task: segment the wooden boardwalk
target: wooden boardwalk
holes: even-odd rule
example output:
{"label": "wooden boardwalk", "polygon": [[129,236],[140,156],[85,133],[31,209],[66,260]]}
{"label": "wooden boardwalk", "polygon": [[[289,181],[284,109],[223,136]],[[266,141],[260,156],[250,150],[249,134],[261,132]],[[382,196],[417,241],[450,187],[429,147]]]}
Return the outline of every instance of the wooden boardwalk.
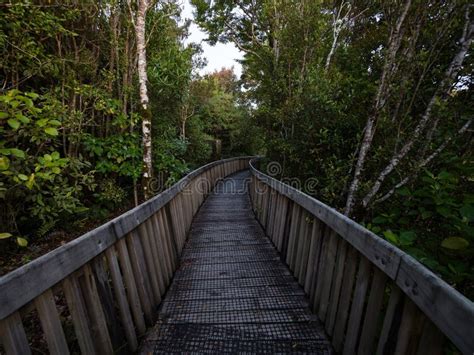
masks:
{"label": "wooden boardwalk", "polygon": [[317,317],[311,313],[304,292],[283,262],[255,218],[251,208],[247,187],[249,173],[245,171],[235,174],[217,186],[204,203],[193,221],[188,241],[183,251],[180,265],[160,308],[157,324],[143,339],[140,351],[158,353],[181,352],[214,352],[279,353],[300,352],[326,354],[332,353],[331,346]]}

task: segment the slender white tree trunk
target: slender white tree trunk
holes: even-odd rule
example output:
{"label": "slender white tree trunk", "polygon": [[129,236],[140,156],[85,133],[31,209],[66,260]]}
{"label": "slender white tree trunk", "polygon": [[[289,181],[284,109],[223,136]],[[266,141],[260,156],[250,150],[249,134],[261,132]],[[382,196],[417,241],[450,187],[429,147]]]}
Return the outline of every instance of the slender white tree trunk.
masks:
{"label": "slender white tree trunk", "polygon": [[142,121],[142,133],[143,155],[143,191],[146,199],[150,198],[152,194],[150,190],[150,181],[152,177],[153,170],[152,163],[152,150],[151,113],[149,107],[149,101],[147,89],[147,71],[146,48],[145,31],[146,19],[146,15],[149,5],[149,0],[138,0],[138,7],[136,15],[135,30],[136,34],[137,50],[139,87]]}
{"label": "slender white tree trunk", "polygon": [[353,179],[349,188],[344,214],[349,216],[352,212],[355,202],[355,196],[359,187],[361,174],[364,168],[367,155],[372,143],[373,138],[375,131],[375,125],[381,111],[385,104],[389,78],[391,76],[396,56],[401,44],[402,37],[401,29],[411,5],[411,0],[407,0],[404,6],[402,13],[398,19],[394,30],[390,37],[389,45],[387,50],[385,62],[380,81],[375,100],[372,114],[369,116],[364,130],[364,134],[355,166]]}
{"label": "slender white tree trunk", "polygon": [[410,138],[399,151],[395,153],[385,168],[381,172],[372,187],[363,200],[363,206],[366,208],[378,192],[385,179],[398,165],[401,161],[411,150],[428,124],[431,120],[433,109],[437,100],[446,100],[451,87],[456,79],[463,62],[467,55],[474,36],[474,20],[469,18],[469,7],[466,11],[466,22],[462,36],[459,41],[460,45],[459,49],[453,58],[440,85],[428,104],[422,117],[418,124],[415,128]]}

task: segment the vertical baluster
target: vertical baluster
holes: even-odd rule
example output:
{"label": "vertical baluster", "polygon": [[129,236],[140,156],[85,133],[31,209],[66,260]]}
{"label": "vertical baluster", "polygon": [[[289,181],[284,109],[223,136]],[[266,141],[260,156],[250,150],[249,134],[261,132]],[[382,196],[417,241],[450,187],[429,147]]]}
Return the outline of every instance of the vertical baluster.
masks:
{"label": "vertical baluster", "polygon": [[138,331],[138,334],[141,335],[145,333],[146,329],[145,322],[143,314],[142,306],[132,267],[125,239],[120,239],[116,244],[121,269],[123,273],[128,299],[129,304],[131,308],[134,321]]}
{"label": "vertical baluster", "polygon": [[325,328],[328,334],[332,335],[333,330],[336,318],[337,309],[339,301],[341,290],[347,251],[348,243],[338,236],[339,240],[336,265],[333,276],[333,283],[330,296],[329,301],[328,313],[325,320]]}
{"label": "vertical baluster", "polygon": [[377,335],[378,321],[382,308],[385,291],[385,287],[387,278],[385,274],[376,267],[374,267],[374,275],[373,279],[364,322],[360,339],[359,352],[361,354],[369,354],[374,352],[374,343]]}
{"label": "vertical baluster", "polygon": [[82,353],[85,354],[93,354],[95,351],[92,336],[86,315],[87,313],[86,308],[79,284],[75,275],[74,274],[63,280],[62,286],[66,299],[68,307],[74,326],[77,339]]}
{"label": "vertical baluster", "polygon": [[392,329],[396,323],[396,319],[399,314],[400,310],[400,306],[402,299],[402,293],[400,289],[393,283],[390,296],[381,331],[376,352],[376,354],[381,355],[386,353],[385,349],[389,342],[390,338],[390,333]]}
{"label": "vertical baluster", "polygon": [[342,348],[343,342],[348,316],[349,309],[352,296],[352,292],[355,281],[355,276],[357,268],[357,262],[358,252],[353,247],[349,247],[348,256],[344,271],[342,289],[337,311],[333,339],[333,345],[336,352],[340,352]]}
{"label": "vertical baluster", "polygon": [[344,344],[344,349],[343,354],[354,354],[359,336],[359,331],[362,319],[367,290],[369,285],[371,264],[369,260],[363,256],[361,256],[357,278],[357,280],[353,298],[349,320],[348,327]]}
{"label": "vertical baluster", "polygon": [[129,305],[127,299],[123,281],[114,247],[113,246],[106,249],[106,256],[111,275],[114,290],[120,314],[120,316],[130,350],[135,351],[138,346],[137,339],[133,323]]}
{"label": "vertical baluster", "polygon": [[0,320],[0,337],[5,350],[7,354],[24,355],[32,354],[29,345],[19,312],[15,312],[2,320]]}
{"label": "vertical baluster", "polygon": [[81,280],[82,287],[85,303],[92,321],[92,333],[96,335],[93,338],[99,351],[107,354],[113,352],[113,348],[107,325],[105,318],[96,284],[94,275],[89,264],[85,264],[82,268],[84,275],[80,280]]}

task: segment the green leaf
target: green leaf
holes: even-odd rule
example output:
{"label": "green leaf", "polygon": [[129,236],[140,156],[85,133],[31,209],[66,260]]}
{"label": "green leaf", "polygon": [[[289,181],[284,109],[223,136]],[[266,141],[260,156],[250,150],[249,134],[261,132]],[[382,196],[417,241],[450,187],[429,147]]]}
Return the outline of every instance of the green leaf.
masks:
{"label": "green leaf", "polygon": [[399,237],[400,245],[405,246],[409,246],[413,244],[416,239],[416,233],[413,231],[405,231],[401,232]]}
{"label": "green leaf", "polygon": [[383,232],[383,234],[387,240],[396,245],[399,245],[399,239],[397,235],[390,230],[386,230],[388,231]]}
{"label": "green leaf", "polygon": [[60,174],[60,168],[58,167],[53,167],[52,170],[52,172],[56,174]]}
{"label": "green leaf", "polygon": [[10,162],[8,158],[4,156],[2,157],[0,157],[0,171],[3,171],[8,170],[9,166],[10,166]]}
{"label": "green leaf", "polygon": [[30,119],[22,114],[20,113],[18,113],[15,115],[16,119],[17,119],[23,123],[26,124],[30,122]]}
{"label": "green leaf", "polygon": [[456,250],[461,250],[465,249],[469,246],[469,242],[465,239],[460,237],[451,237],[444,239],[441,244],[441,246],[447,249]]}
{"label": "green leaf", "polygon": [[21,180],[26,181],[28,180],[28,176],[23,174],[18,174],[18,178]]}
{"label": "green leaf", "polygon": [[35,175],[33,172],[28,179],[28,180],[25,184],[27,188],[31,190],[33,188],[34,184]]}
{"label": "green leaf", "polygon": [[24,94],[27,96],[28,96],[33,99],[36,99],[40,96],[36,93],[32,92],[28,92]]}
{"label": "green leaf", "polygon": [[16,240],[18,245],[22,247],[26,247],[28,245],[28,241],[25,238],[19,237],[18,236]]}
{"label": "green leaf", "polygon": [[37,121],[36,124],[37,126],[42,127],[43,127],[47,124],[49,120],[47,119],[41,119]]}
{"label": "green leaf", "polygon": [[20,158],[24,159],[25,157],[25,152],[22,150],[15,148],[11,148],[10,151],[11,154],[19,158]]}
{"label": "green leaf", "polygon": [[53,159],[55,160],[60,158],[60,156],[59,152],[55,151],[52,153],[51,154],[52,159]]}
{"label": "green leaf", "polygon": [[20,126],[20,122],[17,120],[12,118],[7,121],[10,126],[11,127],[15,130],[19,128]]}
{"label": "green leaf", "polygon": [[49,135],[53,136],[57,136],[58,134],[58,132],[56,128],[52,127],[48,127],[44,129],[44,132]]}
{"label": "green leaf", "polygon": [[9,116],[10,115],[6,112],[0,112],[0,119],[3,119]]}
{"label": "green leaf", "polygon": [[57,120],[50,120],[48,123],[54,126],[60,126],[61,124],[61,122]]}
{"label": "green leaf", "polygon": [[9,233],[0,233],[0,239],[6,239],[11,237],[13,235]]}

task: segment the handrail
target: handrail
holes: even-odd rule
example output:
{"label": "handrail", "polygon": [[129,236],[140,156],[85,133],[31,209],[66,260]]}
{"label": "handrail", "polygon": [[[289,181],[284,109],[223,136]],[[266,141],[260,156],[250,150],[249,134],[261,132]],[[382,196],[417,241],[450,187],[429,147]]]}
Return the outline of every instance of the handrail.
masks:
{"label": "handrail", "polygon": [[[33,307],[37,310],[50,351],[68,351],[53,297],[54,289],[58,284],[65,294],[82,352],[111,352],[115,347],[112,328],[108,333],[104,323],[117,317],[113,313],[114,303],[119,302],[123,325],[131,351],[136,349],[136,336],[134,328],[144,332],[143,313],[148,324],[152,325],[153,315],[151,310],[159,304],[173,273],[193,217],[207,194],[218,180],[234,172],[247,168],[250,157],[239,157],[212,162],[191,172],[165,191],[120,216],[0,278],[0,336],[8,353],[30,353],[21,321],[22,306],[28,313]],[[93,345],[86,336],[89,318],[95,328],[103,333]],[[131,321],[130,311],[135,321]],[[115,293],[116,301],[111,294]],[[89,313],[89,317],[82,313]]]}
{"label": "handrail", "polygon": [[[355,352],[357,341],[351,338],[353,331],[347,328],[344,345],[340,333],[345,326],[361,328],[361,335],[364,339],[359,339],[359,354],[372,347],[376,333],[374,329],[367,330],[363,327],[375,327],[365,322],[362,324],[364,302],[382,302],[384,298],[383,294],[386,288],[384,281],[382,286],[376,284],[377,280],[383,280],[383,275],[377,275],[379,269],[392,283],[391,299],[395,299],[396,287],[400,288],[408,299],[414,303],[424,315],[464,353],[471,355],[474,351],[474,303],[465,297],[407,254],[342,214],[314,198],[259,171],[254,165],[258,158],[249,162],[252,175],[252,188],[251,193],[257,217],[273,239],[280,252],[285,252],[291,269],[301,274],[313,272],[309,270],[310,265],[315,270],[324,268],[325,272],[333,274],[333,280],[328,280],[328,286],[320,285],[319,296],[315,295],[316,308],[324,322],[327,312],[328,302],[331,303],[333,317],[337,317],[344,312],[341,328],[336,329],[331,318],[325,328],[335,339],[335,351]],[[360,310],[341,310],[341,301],[346,309],[351,300],[344,292],[352,292],[352,288],[344,290],[343,276],[348,283],[354,282],[355,270],[347,270],[347,265],[358,265],[349,259],[346,243],[357,251],[361,260],[352,302],[359,304]],[[326,243],[320,245],[320,260],[327,259],[325,265],[314,265],[305,249],[318,238],[318,233]],[[308,231],[311,227],[304,229],[301,225],[306,223],[301,214],[306,214],[322,224],[326,231]],[[420,327],[420,323],[426,322],[404,313],[401,321],[404,326]],[[310,288],[316,287],[311,277],[325,277],[322,275],[314,275],[299,279],[311,296],[315,291]],[[407,340],[410,336],[407,330],[400,329],[397,347],[410,346]],[[368,293],[368,285],[371,275],[363,275],[364,271],[370,274],[366,261],[375,266],[372,271],[373,280],[370,297]],[[424,337],[420,342],[425,341],[437,331],[424,327],[423,333]],[[275,227],[275,221],[286,220],[286,226]],[[283,248],[285,238],[289,242],[291,250]],[[295,213],[295,207],[289,208],[289,202],[303,210]],[[385,320],[392,323],[388,330],[394,327],[392,319],[388,319],[386,314]],[[410,304],[406,301],[405,312],[409,312]],[[328,297],[340,297],[339,301],[329,300]],[[381,304],[372,309],[381,311]],[[386,345],[379,342],[379,350]],[[366,309],[370,309],[374,305],[369,304]],[[295,218],[300,225],[295,226]],[[331,252],[331,256],[322,255]],[[295,233],[292,229],[299,228]],[[364,336],[369,331],[370,335]]]}

